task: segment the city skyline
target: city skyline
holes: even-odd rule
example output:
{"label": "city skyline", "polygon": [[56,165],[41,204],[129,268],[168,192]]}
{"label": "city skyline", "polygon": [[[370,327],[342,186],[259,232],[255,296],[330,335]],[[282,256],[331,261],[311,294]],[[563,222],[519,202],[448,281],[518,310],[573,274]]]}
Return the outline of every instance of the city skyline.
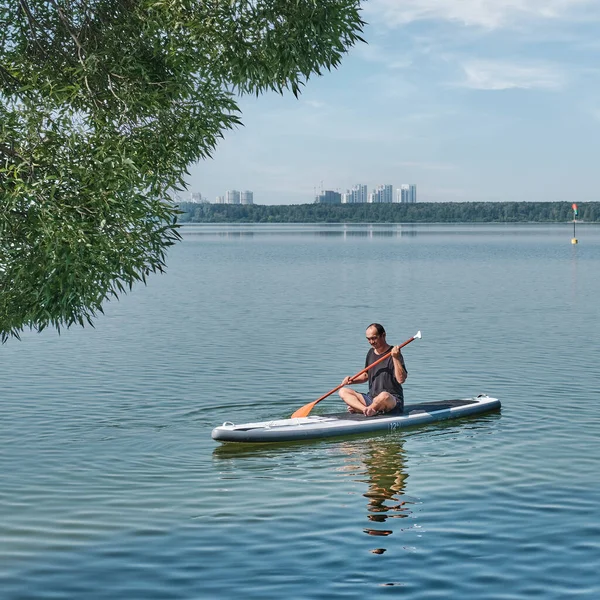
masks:
{"label": "city skyline", "polygon": [[394,186],[391,184],[380,184],[374,188],[372,192],[367,192],[367,185],[358,183],[352,188],[343,193],[338,190],[321,190],[319,194],[315,194],[314,203],[331,204],[381,203],[416,203],[417,199],[417,184],[401,184],[394,193]]}
{"label": "city skyline", "polygon": [[253,191],[249,190],[240,191],[233,189],[225,191],[225,195],[218,195],[212,203],[208,197],[202,195],[202,193],[193,191],[189,193],[189,200],[185,200],[178,196],[177,201],[180,202],[203,203],[218,204],[243,204],[247,205],[254,204],[254,196]]}
{"label": "city skyline", "polygon": [[600,2],[587,0],[517,0],[509,3],[498,0],[475,1],[425,0],[372,0],[364,5],[364,18],[369,23],[363,35],[369,44],[360,44],[344,57],[339,69],[308,81],[298,101],[292,94],[241,98],[243,127],[227,132],[210,159],[190,167],[189,189],[199,189],[212,200],[229,186],[251,188],[264,204],[305,203],[323,183],[323,189],[345,188],[354,181],[366,181],[370,188],[382,181],[418,181],[420,201],[554,201],[567,197],[580,202],[597,200],[595,159],[600,149],[600,71],[597,66],[600,50],[596,34],[600,17]]}
{"label": "city skyline", "polygon": [[[390,184],[379,184],[369,193],[367,185],[358,183],[342,194],[338,190],[322,190],[312,198],[314,202],[333,203],[415,203],[417,199],[417,184],[402,184],[394,190],[394,186]],[[225,195],[220,195],[212,202],[200,192],[194,191],[190,192],[188,200],[177,195],[176,202],[188,202],[198,204],[204,203],[213,204],[238,204],[247,205],[254,204],[254,195],[252,190],[227,190]]]}

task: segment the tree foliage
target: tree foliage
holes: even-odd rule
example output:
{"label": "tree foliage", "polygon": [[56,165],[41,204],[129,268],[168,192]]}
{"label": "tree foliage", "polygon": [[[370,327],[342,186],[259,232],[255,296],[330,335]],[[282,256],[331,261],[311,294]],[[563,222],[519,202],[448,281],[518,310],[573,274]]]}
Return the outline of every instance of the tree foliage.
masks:
{"label": "tree foliage", "polygon": [[3,341],[29,327],[40,330],[49,325],[58,328],[91,321],[106,301],[165,266],[165,250],[178,239],[175,208],[169,200],[170,191],[182,189],[189,164],[210,156],[224,131],[241,123],[237,95],[289,90],[297,96],[308,77],[338,66],[345,52],[359,40],[363,24],[358,0],[0,0],[0,335]]}
{"label": "tree foliage", "polygon": [[[193,223],[380,223],[416,223],[519,222],[565,222],[574,219],[571,204],[567,202],[453,202],[449,203],[425,203],[403,204],[390,203],[370,204],[340,204],[262,205],[233,205],[180,203],[182,213],[181,221]],[[578,221],[600,222],[600,202],[578,203]]]}

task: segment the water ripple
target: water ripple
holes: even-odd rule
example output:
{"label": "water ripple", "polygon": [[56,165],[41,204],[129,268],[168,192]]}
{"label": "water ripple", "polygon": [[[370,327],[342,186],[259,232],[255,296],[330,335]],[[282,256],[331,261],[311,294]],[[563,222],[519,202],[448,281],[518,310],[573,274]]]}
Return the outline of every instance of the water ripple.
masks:
{"label": "water ripple", "polygon": [[[90,599],[303,598],[316,599],[381,597],[400,594],[415,600],[434,598],[599,598],[600,485],[598,479],[600,412],[598,405],[600,228],[584,228],[579,247],[572,248],[562,227],[432,226],[405,230],[403,226],[243,226],[243,236],[217,225],[194,232],[170,253],[168,272],[109,306],[95,329],[24,335],[23,341],[2,346],[2,401],[0,405],[0,587],[2,600],[83,598]],[[410,376],[405,387],[407,402],[464,397],[486,392],[502,399],[501,413],[381,435],[275,445],[217,445],[209,438],[212,427],[225,421],[245,422],[283,417],[337,385],[343,377],[362,368],[365,323],[383,321],[393,341],[423,330],[424,339],[404,349]],[[316,407],[315,415],[343,408],[335,394]],[[384,300],[376,293],[386,281]]]}

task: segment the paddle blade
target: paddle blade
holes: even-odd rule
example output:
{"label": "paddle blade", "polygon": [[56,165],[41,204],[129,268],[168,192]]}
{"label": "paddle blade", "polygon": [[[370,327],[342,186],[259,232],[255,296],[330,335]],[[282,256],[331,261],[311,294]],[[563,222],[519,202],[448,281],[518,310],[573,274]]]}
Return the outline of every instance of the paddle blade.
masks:
{"label": "paddle blade", "polygon": [[291,416],[291,418],[297,418],[304,417],[308,416],[316,404],[318,402],[312,402],[303,406],[294,412]]}

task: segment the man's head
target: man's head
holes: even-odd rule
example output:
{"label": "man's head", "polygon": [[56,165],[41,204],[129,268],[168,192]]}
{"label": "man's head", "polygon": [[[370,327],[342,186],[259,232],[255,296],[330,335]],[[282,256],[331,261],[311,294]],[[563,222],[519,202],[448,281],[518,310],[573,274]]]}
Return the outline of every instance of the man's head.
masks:
{"label": "man's head", "polygon": [[381,324],[377,323],[373,323],[367,327],[366,334],[366,338],[370,345],[376,349],[386,345],[386,333],[384,328]]}

